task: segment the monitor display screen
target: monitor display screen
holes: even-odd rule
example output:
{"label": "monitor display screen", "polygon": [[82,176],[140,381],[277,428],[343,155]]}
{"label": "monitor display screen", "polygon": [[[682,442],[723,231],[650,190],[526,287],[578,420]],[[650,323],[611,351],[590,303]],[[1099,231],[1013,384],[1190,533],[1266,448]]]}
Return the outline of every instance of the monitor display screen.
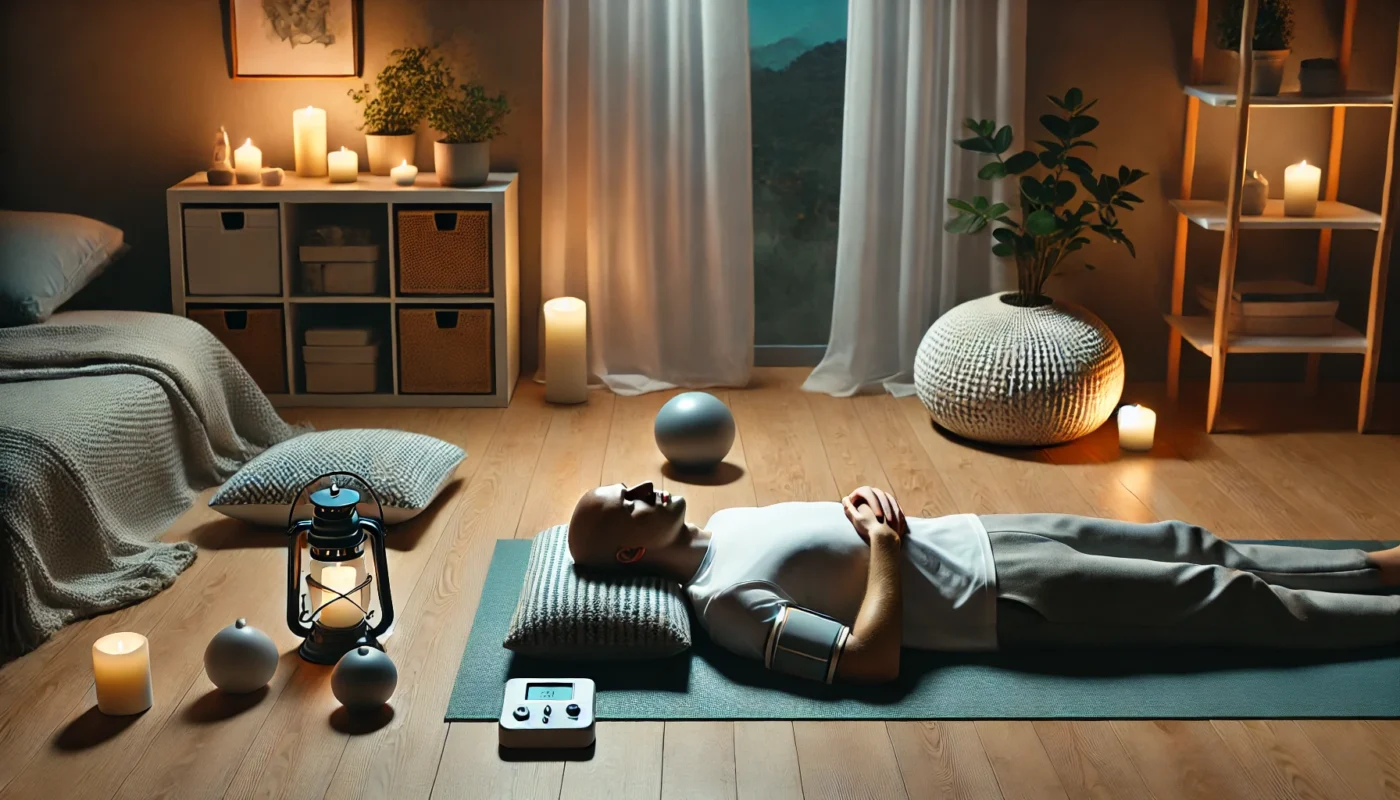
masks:
{"label": "monitor display screen", "polygon": [[526,686],[526,700],[573,700],[573,685],[566,683],[531,683]]}

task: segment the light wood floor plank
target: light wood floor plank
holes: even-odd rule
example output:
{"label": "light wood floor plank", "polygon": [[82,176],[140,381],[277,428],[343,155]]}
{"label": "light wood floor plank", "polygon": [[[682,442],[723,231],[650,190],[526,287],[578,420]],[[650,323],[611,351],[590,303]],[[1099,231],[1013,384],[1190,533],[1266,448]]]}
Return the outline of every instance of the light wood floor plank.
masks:
{"label": "light wood floor plank", "polygon": [[904,784],[911,798],[952,798],[958,800],[996,800],[1002,797],[998,782],[973,722],[961,721],[887,722],[886,726],[897,757]]}
{"label": "light wood floor plank", "polygon": [[660,796],[663,764],[664,726],[662,722],[598,722],[597,727],[597,744],[592,760],[567,762],[565,766],[561,800],[654,800]]}
{"label": "light wood floor plank", "polygon": [[1120,798],[1146,798],[1151,796],[1109,722],[1097,721],[1065,721],[1047,720],[1032,723],[1066,794],[1073,800]]}
{"label": "light wood floor plank", "polygon": [[1392,800],[1400,796],[1400,721],[1332,720],[1304,720],[1295,723],[1345,781],[1356,796],[1365,800]]}
{"label": "light wood floor plank", "polygon": [[908,797],[894,750],[884,723],[875,721],[800,721],[793,724],[805,800],[869,798],[873,800],[891,800]]}
{"label": "light wood floor plank", "polygon": [[735,776],[738,797],[742,800],[797,800],[803,797],[801,773],[796,748],[792,723],[787,721],[747,721],[734,723]]}
{"label": "light wood floor plank", "polygon": [[1330,799],[1345,800],[1356,796],[1301,730],[1292,721],[1224,720],[1211,723],[1254,783],[1267,796],[1276,798],[1291,797],[1309,800]]}
{"label": "light wood floor plank", "polygon": [[762,505],[799,500],[838,500],[842,495],[833,478],[821,437],[805,395],[797,388],[776,388],[768,390],[734,391],[730,393],[730,403],[746,444],[746,456],[751,473],[757,502]]}
{"label": "light wood floor plank", "polygon": [[1243,772],[1241,766],[1207,721],[1148,721],[1118,720],[1111,724],[1144,782],[1156,797],[1208,800],[1223,798],[1266,798]]}
{"label": "light wood floor plank", "polygon": [[614,417],[614,394],[603,392],[591,392],[587,404],[552,408],[550,428],[516,530],[516,538],[530,538],[551,526],[568,523],[579,496],[599,486],[604,458]]}
{"label": "light wood floor plank", "polygon": [[900,406],[888,395],[856,397],[849,401],[856,408],[870,443],[889,482],[888,489],[895,494],[907,516],[933,517],[970,511],[956,503],[943,477],[945,469],[934,464],[925,450],[920,447]]}
{"label": "light wood floor plank", "polygon": [[556,800],[560,795],[565,765],[563,761],[506,761],[498,758],[498,737],[497,724],[493,722],[451,723],[431,797],[446,800]]}
{"label": "light wood floor plank", "polygon": [[1043,745],[1030,722],[992,721],[974,722],[976,731],[997,780],[1001,794],[1007,800],[1050,798],[1065,798],[1067,795]]}
{"label": "light wood floor plank", "polygon": [[665,723],[661,797],[666,800],[685,800],[696,797],[721,799],[737,797],[736,761],[734,723],[727,721],[669,721]]}

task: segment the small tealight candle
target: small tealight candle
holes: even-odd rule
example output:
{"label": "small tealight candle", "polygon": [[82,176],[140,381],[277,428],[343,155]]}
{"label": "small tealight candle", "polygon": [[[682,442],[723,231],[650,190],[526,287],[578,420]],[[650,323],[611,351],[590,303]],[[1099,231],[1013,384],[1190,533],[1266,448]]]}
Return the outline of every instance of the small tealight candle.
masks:
{"label": "small tealight candle", "polygon": [[327,155],[327,163],[330,181],[335,183],[356,182],[358,177],[358,156],[356,151],[351,151],[342,146],[339,151],[332,152]]}
{"label": "small tealight candle", "polygon": [[1285,185],[1284,212],[1285,216],[1295,216],[1310,217],[1315,215],[1317,206],[1321,171],[1319,167],[1309,165],[1305,160],[1297,164],[1287,166],[1285,170]]}
{"label": "small tealight candle", "polygon": [[1132,451],[1148,451],[1152,449],[1155,434],[1156,414],[1153,410],[1140,405],[1124,405],[1118,410],[1117,421],[1121,449]]}
{"label": "small tealight candle", "polygon": [[238,184],[256,184],[261,182],[262,162],[262,151],[251,143],[251,139],[247,139],[244,145],[234,150],[234,169]]}
{"label": "small tealight candle", "polygon": [[414,185],[419,170],[416,166],[407,164],[406,160],[403,160],[401,164],[391,169],[390,174],[393,181],[396,185],[403,186],[410,186]]}
{"label": "small tealight candle", "polygon": [[93,644],[92,658],[98,708],[103,714],[120,716],[140,713],[152,707],[153,697],[149,644],[146,637],[133,632],[120,632],[101,637]]}

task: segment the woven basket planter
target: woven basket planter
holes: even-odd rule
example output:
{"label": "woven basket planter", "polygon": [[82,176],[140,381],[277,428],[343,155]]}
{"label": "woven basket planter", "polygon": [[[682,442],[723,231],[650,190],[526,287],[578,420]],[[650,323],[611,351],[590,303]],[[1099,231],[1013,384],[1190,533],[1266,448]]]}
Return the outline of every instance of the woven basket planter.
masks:
{"label": "woven basket planter", "polygon": [[915,381],[919,397],[940,426],[967,439],[998,444],[1039,446],[1068,442],[1094,430],[1105,422],[1120,400],[1124,379],[1123,355],[1115,337],[1099,318],[1081,307],[1057,302],[1030,308],[1009,305],[997,294],[960,304],[937,320],[924,336],[916,356]]}

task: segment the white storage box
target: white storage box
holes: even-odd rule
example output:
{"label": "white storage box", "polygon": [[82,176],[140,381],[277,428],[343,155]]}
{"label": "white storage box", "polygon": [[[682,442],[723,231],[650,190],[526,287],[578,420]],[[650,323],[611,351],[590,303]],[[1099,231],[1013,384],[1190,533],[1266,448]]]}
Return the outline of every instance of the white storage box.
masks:
{"label": "white storage box", "polygon": [[374,294],[376,290],[376,262],[331,262],[329,263],[303,263],[303,291],[310,293],[340,295],[367,295]]}
{"label": "white storage box", "polygon": [[378,355],[378,344],[373,344],[358,346],[328,346],[308,345],[303,347],[303,360],[309,364],[376,364]]}
{"label": "white storage box", "polygon": [[278,213],[276,209],[230,208],[185,208],[184,213],[184,232],[187,290],[190,295],[258,296],[282,294]]}
{"label": "white storage box", "polygon": [[372,344],[376,341],[375,331],[371,328],[312,328],[305,331],[305,344],[316,346],[358,346]]}
{"label": "white storage box", "polygon": [[305,363],[306,393],[315,394],[372,393],[376,391],[376,365],[372,363],[365,364],[319,363]]}

